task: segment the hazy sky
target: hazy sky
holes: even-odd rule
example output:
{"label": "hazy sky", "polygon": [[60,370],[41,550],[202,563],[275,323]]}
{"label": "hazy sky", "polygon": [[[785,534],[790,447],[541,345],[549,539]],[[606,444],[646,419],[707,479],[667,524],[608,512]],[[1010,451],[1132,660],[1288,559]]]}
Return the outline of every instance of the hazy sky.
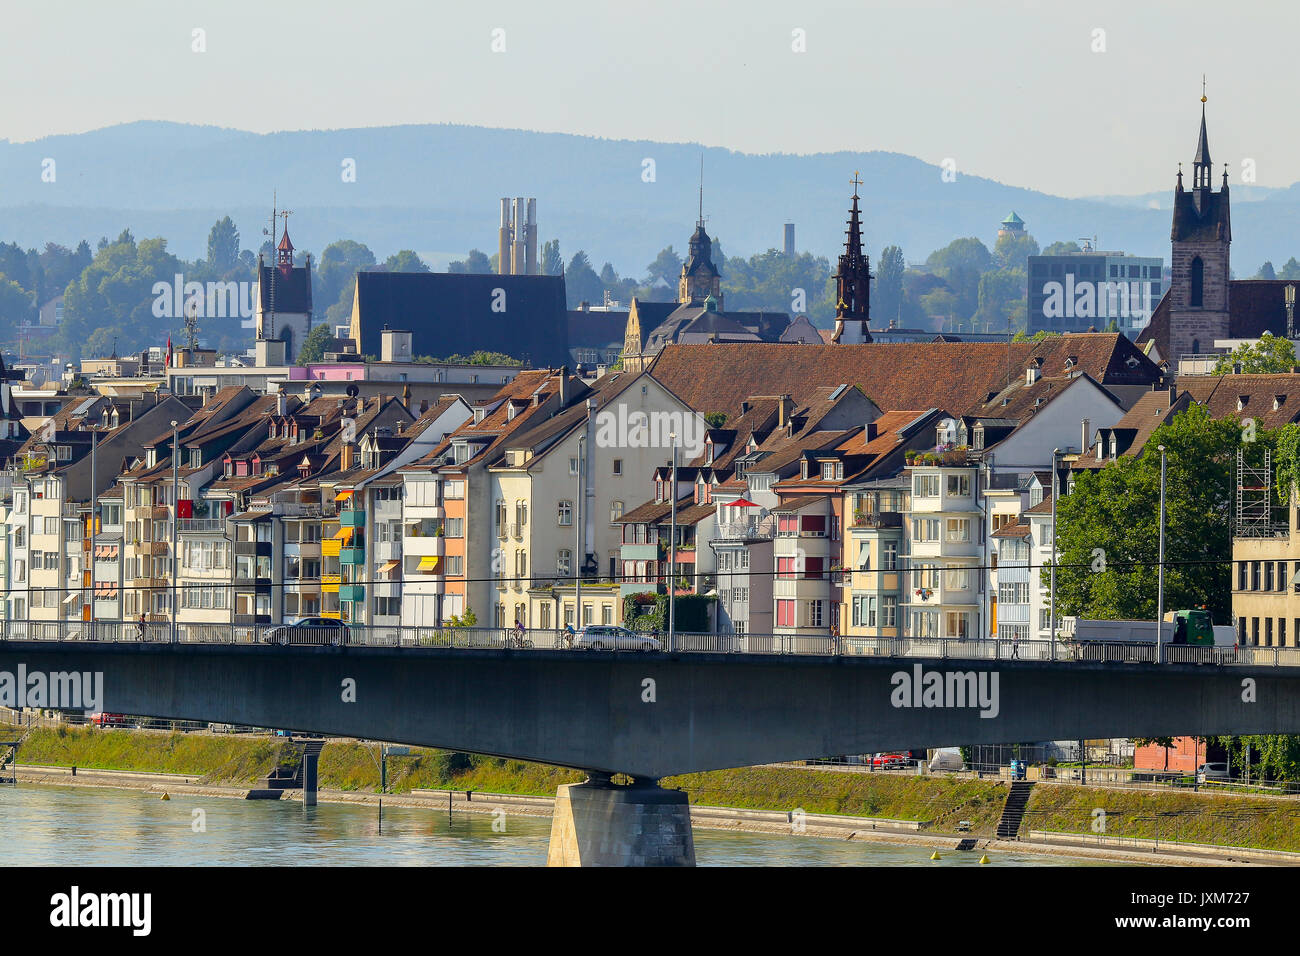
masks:
{"label": "hazy sky", "polygon": [[[1241,182],[1241,161],[1254,159],[1259,185],[1284,186],[1300,179],[1300,127],[1287,112],[1296,86],[1293,41],[1300,19],[1296,4],[1182,0],[1178,2],[915,2],[784,0],[442,2],[316,0],[312,2],[0,0],[0,138],[22,141],[142,119],[162,119],[259,131],[447,122],[637,139],[697,142],[749,152],[896,151],[938,163],[950,157],[962,171],[1066,196],[1164,190],[1194,151],[1202,73],[1208,73],[1211,150],[1216,164],[1231,163],[1232,183]],[[493,30],[504,29],[504,52],[493,52]],[[193,52],[195,28],[203,30],[206,52]]]}

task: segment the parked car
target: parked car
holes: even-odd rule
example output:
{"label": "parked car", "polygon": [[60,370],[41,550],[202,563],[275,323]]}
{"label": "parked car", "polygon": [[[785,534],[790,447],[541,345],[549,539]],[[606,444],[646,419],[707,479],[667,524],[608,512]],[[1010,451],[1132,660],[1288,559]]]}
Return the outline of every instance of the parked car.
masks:
{"label": "parked car", "polygon": [[262,642],[267,643],[285,645],[332,645],[337,646],[350,643],[350,631],[347,624],[337,619],[320,617],[305,617],[291,624],[274,626],[262,632]]}
{"label": "parked car", "polygon": [[572,644],[574,649],[595,650],[617,650],[658,651],[662,650],[662,643],[657,639],[643,634],[639,634],[623,627],[611,625],[589,625],[577,633]]}
{"label": "parked car", "polygon": [[909,759],[904,755],[897,753],[875,754],[871,761],[873,769],[894,769],[906,767]]}
{"label": "parked car", "polygon": [[1208,781],[1210,780],[1225,781],[1230,779],[1229,769],[1227,763],[1207,763],[1199,766],[1197,770],[1197,777]]}
{"label": "parked car", "polygon": [[97,712],[89,715],[88,721],[91,725],[101,727],[126,727],[131,725],[131,722],[126,715]]}

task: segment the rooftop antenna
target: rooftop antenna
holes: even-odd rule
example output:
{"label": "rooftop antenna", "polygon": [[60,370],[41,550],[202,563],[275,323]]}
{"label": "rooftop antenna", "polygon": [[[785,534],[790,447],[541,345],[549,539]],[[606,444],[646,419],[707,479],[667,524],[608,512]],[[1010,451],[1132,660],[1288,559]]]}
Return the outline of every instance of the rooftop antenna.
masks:
{"label": "rooftop antenna", "polygon": [[191,360],[197,349],[197,334],[199,330],[198,320],[198,306],[197,299],[192,299],[187,307],[184,323]]}
{"label": "rooftop antenna", "polygon": [[[263,229],[263,235],[270,235],[272,263],[270,273],[270,283],[268,299],[269,309],[269,319],[265,319],[259,337],[265,339],[272,337],[274,333],[275,275],[276,270],[274,259],[277,247],[276,228],[278,215],[277,208],[277,193],[273,189],[273,207],[270,219],[270,230]],[[261,264],[259,256],[259,268]]]}
{"label": "rooftop antenna", "polygon": [[702,211],[702,199],[703,177],[704,164],[703,163],[703,154],[701,154],[700,161],[699,190],[699,208],[698,225],[702,227],[704,223],[704,219]]}

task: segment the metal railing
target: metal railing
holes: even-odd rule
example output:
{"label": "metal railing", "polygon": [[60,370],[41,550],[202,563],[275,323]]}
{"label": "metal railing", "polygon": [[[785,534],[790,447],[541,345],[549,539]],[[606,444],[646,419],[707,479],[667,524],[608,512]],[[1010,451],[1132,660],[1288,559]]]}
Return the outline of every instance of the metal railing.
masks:
{"label": "metal railing", "polygon": [[[567,650],[575,648],[570,631],[556,629],[462,628],[440,625],[354,625],[343,622],[315,627],[284,624],[244,625],[181,622],[174,626],[165,621],[0,621],[0,640],[81,641],[120,643],[258,644],[540,650]],[[1056,661],[1064,663],[1153,664],[1157,662],[1155,645],[1110,643],[1070,644],[1045,641],[969,640],[950,638],[886,638],[837,636],[826,633],[795,633],[775,634],[675,632],[670,641],[664,631],[640,632],[635,638],[653,637],[665,652],[787,656],[923,658],[980,661]],[[1163,663],[1220,666],[1300,666],[1300,647],[1207,647],[1175,645],[1163,647]],[[622,643],[601,642],[607,650],[641,650],[635,640]]]}
{"label": "metal railing", "polygon": [[177,527],[178,533],[197,532],[225,532],[226,518],[199,517],[201,518],[182,518],[177,520]]}

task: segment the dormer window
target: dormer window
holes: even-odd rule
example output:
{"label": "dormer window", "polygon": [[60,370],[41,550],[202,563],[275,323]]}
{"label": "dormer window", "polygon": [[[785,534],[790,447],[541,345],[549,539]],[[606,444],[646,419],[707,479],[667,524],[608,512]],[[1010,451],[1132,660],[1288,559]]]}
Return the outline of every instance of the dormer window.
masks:
{"label": "dormer window", "polygon": [[1274,399],[1273,408],[1275,411],[1281,408],[1281,406],[1285,404],[1286,399],[1286,395],[1280,394],[1275,396]]}
{"label": "dormer window", "polygon": [[473,410],[475,424],[479,424],[484,420],[487,410],[486,406],[476,406]]}
{"label": "dormer window", "polygon": [[1249,399],[1248,395],[1238,395],[1237,410],[1240,411],[1245,409]]}
{"label": "dormer window", "polygon": [[1113,461],[1117,456],[1118,450],[1118,445],[1117,436],[1112,433],[1110,440],[1110,457]]}

